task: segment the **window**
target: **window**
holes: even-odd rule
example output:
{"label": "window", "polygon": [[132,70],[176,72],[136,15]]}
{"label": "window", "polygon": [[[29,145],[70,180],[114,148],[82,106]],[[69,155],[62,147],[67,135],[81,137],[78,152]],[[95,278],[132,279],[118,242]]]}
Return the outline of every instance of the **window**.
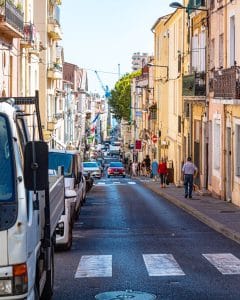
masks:
{"label": "window", "polygon": [[213,152],[214,159],[214,169],[219,170],[220,168],[220,139],[221,135],[220,130],[220,120],[215,120],[214,125],[213,131],[214,129],[213,135],[214,143],[213,141],[214,153]]}
{"label": "window", "polygon": [[71,154],[54,152],[49,152],[49,170],[55,170],[57,173],[58,171],[59,166],[63,166],[64,168],[64,176],[67,177],[71,177],[72,175],[73,161],[73,157]]}
{"label": "window", "polygon": [[0,203],[3,202],[11,202],[15,200],[14,193],[14,171],[13,164],[14,158],[13,160],[12,140],[9,128],[6,117],[0,115]]}
{"label": "window", "polygon": [[210,3],[210,8],[212,11],[215,7],[215,0],[211,0]]}
{"label": "window", "polygon": [[215,67],[215,39],[212,39],[211,41],[210,60],[210,68],[213,69],[211,68]]}
{"label": "window", "polygon": [[224,42],[224,35],[222,34],[220,35],[219,36],[219,67],[223,67],[224,61],[223,62],[224,58],[223,54]]}
{"label": "window", "polygon": [[234,66],[235,64],[235,16],[232,16],[230,19],[230,66]]}
{"label": "window", "polygon": [[182,120],[180,115],[179,117],[178,115],[178,133],[181,133],[182,121],[180,120]]}
{"label": "window", "polygon": [[240,125],[236,125],[235,132],[235,148],[236,146],[235,151],[236,155],[235,166],[235,174],[236,176],[240,176]]}

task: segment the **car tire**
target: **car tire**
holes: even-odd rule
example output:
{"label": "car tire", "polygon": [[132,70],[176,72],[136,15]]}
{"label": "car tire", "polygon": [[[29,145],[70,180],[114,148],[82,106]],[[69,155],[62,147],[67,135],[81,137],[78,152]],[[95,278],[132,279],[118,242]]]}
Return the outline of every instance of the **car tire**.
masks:
{"label": "car tire", "polygon": [[121,176],[124,178],[127,176],[125,175]]}
{"label": "car tire", "polygon": [[106,176],[109,178],[110,178],[110,175]]}

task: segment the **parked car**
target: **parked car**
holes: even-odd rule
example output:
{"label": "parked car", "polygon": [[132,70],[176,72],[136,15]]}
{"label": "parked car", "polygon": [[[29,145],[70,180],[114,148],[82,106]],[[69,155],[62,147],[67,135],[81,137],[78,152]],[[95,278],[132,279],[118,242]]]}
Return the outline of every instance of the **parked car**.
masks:
{"label": "parked car", "polygon": [[90,173],[90,176],[94,177],[92,178],[96,178],[100,179],[101,177],[101,173],[102,173],[100,168],[97,162],[95,161],[85,161],[84,163],[83,161],[82,167],[83,165],[83,170],[84,174],[89,173]]}
{"label": "parked car", "polygon": [[53,173],[58,170],[58,168],[62,166],[64,169],[64,175],[65,197],[65,209],[58,223],[56,231],[56,245],[62,248],[70,249],[72,244],[72,231],[74,220],[78,218],[82,204],[85,199],[86,195],[86,182],[84,176],[83,176],[81,160],[79,151],[73,150],[58,150],[54,149],[49,151],[49,174]]}
{"label": "parked car", "polygon": [[83,172],[86,184],[86,192],[89,192],[93,185],[94,181],[93,177],[91,177],[90,172],[84,172],[84,174]]}
{"label": "parked car", "polygon": [[109,179],[111,175],[112,176],[122,176],[124,179],[126,176],[126,174],[125,169],[122,163],[120,162],[111,162],[107,170],[107,175]]}

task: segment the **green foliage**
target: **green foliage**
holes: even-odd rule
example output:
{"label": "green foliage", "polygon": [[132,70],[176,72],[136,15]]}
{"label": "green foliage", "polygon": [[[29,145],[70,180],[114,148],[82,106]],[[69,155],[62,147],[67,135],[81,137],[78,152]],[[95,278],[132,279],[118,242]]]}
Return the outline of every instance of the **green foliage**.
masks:
{"label": "green foliage", "polygon": [[141,75],[141,70],[137,70],[139,71],[133,72],[134,73],[124,75],[119,81],[117,81],[113,90],[111,90],[111,96],[109,99],[109,104],[111,108],[111,112],[114,114],[115,118],[119,121],[123,119],[127,121],[130,121],[131,108],[130,109],[131,103],[131,82],[132,78],[136,77]]}

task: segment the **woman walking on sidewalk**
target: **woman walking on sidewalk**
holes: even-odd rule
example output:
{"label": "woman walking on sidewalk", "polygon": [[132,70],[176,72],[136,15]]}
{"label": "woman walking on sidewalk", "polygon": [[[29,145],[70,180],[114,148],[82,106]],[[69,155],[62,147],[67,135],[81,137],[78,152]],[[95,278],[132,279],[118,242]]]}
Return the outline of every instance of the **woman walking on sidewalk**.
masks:
{"label": "woman walking on sidewalk", "polygon": [[166,182],[167,170],[167,166],[166,161],[162,158],[160,162],[158,167],[158,171],[160,178],[160,183],[161,181],[160,187],[162,188],[166,187]]}

